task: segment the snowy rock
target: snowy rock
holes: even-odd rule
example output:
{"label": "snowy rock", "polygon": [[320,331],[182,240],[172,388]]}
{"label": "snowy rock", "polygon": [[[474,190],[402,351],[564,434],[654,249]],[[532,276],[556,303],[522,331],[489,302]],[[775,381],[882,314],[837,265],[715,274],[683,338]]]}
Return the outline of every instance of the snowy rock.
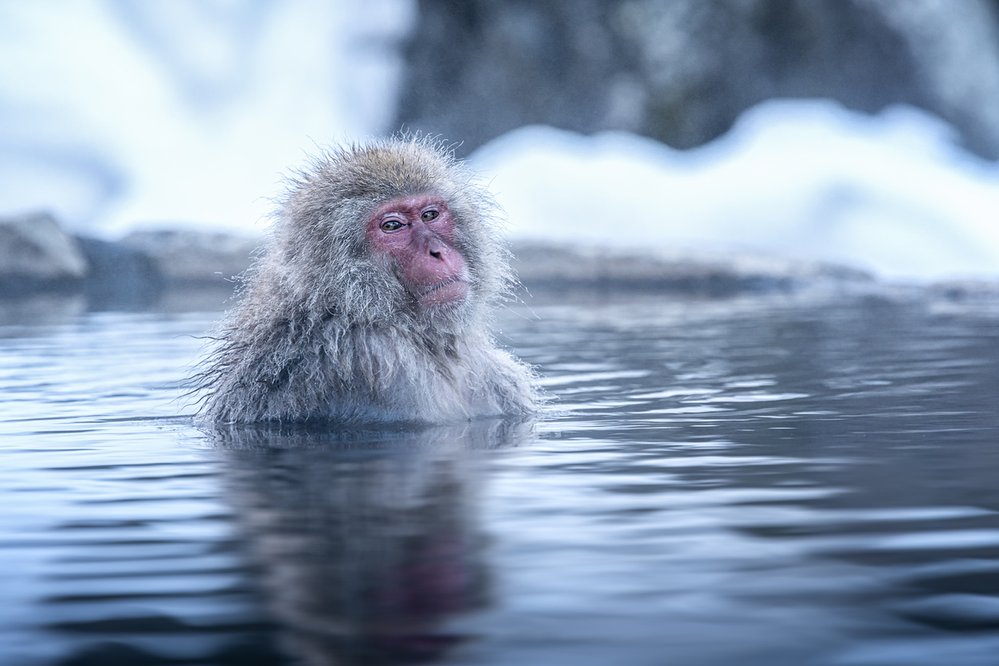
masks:
{"label": "snowy rock", "polygon": [[39,297],[58,292],[70,292],[84,299],[90,309],[129,309],[158,306],[169,292],[194,290],[210,293],[207,299],[220,302],[233,291],[232,276],[245,271],[258,241],[230,234],[175,230],[152,232],[137,232],[118,242],[86,237],[75,237],[64,232],[54,218],[46,213],[0,221],[0,300],[26,296]]}
{"label": "snowy rock", "polygon": [[76,240],[65,232],[51,215],[43,212],[0,220],[0,296],[10,297],[43,290],[79,288],[87,273],[88,264]]}
{"label": "snowy rock", "polygon": [[187,230],[135,231],[121,240],[122,247],[141,252],[148,256],[164,283],[171,286],[204,284],[205,285],[224,286],[247,268],[251,260],[251,256],[259,245],[259,240],[220,232],[207,232]]}
{"label": "snowy rock", "polygon": [[828,287],[838,289],[870,286],[874,279],[867,273],[847,267],[817,262],[797,261],[751,254],[659,254],[635,251],[630,252],[597,246],[568,246],[539,242],[520,242],[514,245],[514,267],[521,281],[529,290],[554,289],[614,290],[671,292],[692,295],[724,296],[747,293],[766,293],[778,291],[797,291],[813,287]]}

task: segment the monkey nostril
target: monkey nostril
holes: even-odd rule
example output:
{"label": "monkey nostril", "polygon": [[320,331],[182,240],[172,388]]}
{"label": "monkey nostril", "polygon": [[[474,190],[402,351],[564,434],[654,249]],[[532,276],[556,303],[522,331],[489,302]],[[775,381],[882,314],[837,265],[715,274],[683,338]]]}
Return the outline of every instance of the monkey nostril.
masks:
{"label": "monkey nostril", "polygon": [[436,259],[443,260],[442,253],[441,251],[431,249],[429,252],[432,257]]}

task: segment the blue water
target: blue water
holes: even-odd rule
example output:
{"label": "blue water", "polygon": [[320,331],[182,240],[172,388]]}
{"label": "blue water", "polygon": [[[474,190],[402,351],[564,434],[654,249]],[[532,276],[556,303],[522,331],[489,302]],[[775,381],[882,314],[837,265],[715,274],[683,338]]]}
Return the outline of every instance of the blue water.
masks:
{"label": "blue water", "polygon": [[289,431],[247,430],[210,436],[192,427],[182,385],[217,312],[6,314],[0,336],[0,664],[600,664],[795,664],[878,665],[998,664],[999,655],[999,302],[910,294],[816,299],[785,297],[688,301],[664,297],[540,299],[500,317],[503,342],[537,367],[554,405],[534,422],[489,421],[419,430]]}

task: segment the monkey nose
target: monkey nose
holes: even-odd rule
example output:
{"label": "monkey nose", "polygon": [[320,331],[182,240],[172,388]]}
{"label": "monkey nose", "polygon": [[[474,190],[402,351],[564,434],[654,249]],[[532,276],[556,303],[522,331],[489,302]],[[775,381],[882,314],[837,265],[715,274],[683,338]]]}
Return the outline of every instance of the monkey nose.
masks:
{"label": "monkey nose", "polygon": [[431,236],[427,238],[425,248],[428,255],[437,260],[446,261],[446,246],[440,239],[435,236]]}

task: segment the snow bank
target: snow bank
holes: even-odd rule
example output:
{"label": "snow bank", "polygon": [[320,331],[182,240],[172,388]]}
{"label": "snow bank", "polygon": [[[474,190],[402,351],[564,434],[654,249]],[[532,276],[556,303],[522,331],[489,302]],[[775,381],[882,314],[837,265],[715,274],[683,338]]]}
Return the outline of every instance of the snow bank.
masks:
{"label": "snow bank", "polygon": [[824,101],[770,101],[747,112],[730,134],[700,149],[681,152],[640,137],[616,133],[585,137],[548,128],[530,127],[506,135],[475,152],[471,161],[483,172],[508,215],[511,232],[515,238],[590,243],[651,250],[734,250],[849,264],[888,278],[922,280],[949,277],[999,277],[999,166],[977,159],[957,147],[947,125],[909,108],[895,108],[875,117],[853,113]]}

